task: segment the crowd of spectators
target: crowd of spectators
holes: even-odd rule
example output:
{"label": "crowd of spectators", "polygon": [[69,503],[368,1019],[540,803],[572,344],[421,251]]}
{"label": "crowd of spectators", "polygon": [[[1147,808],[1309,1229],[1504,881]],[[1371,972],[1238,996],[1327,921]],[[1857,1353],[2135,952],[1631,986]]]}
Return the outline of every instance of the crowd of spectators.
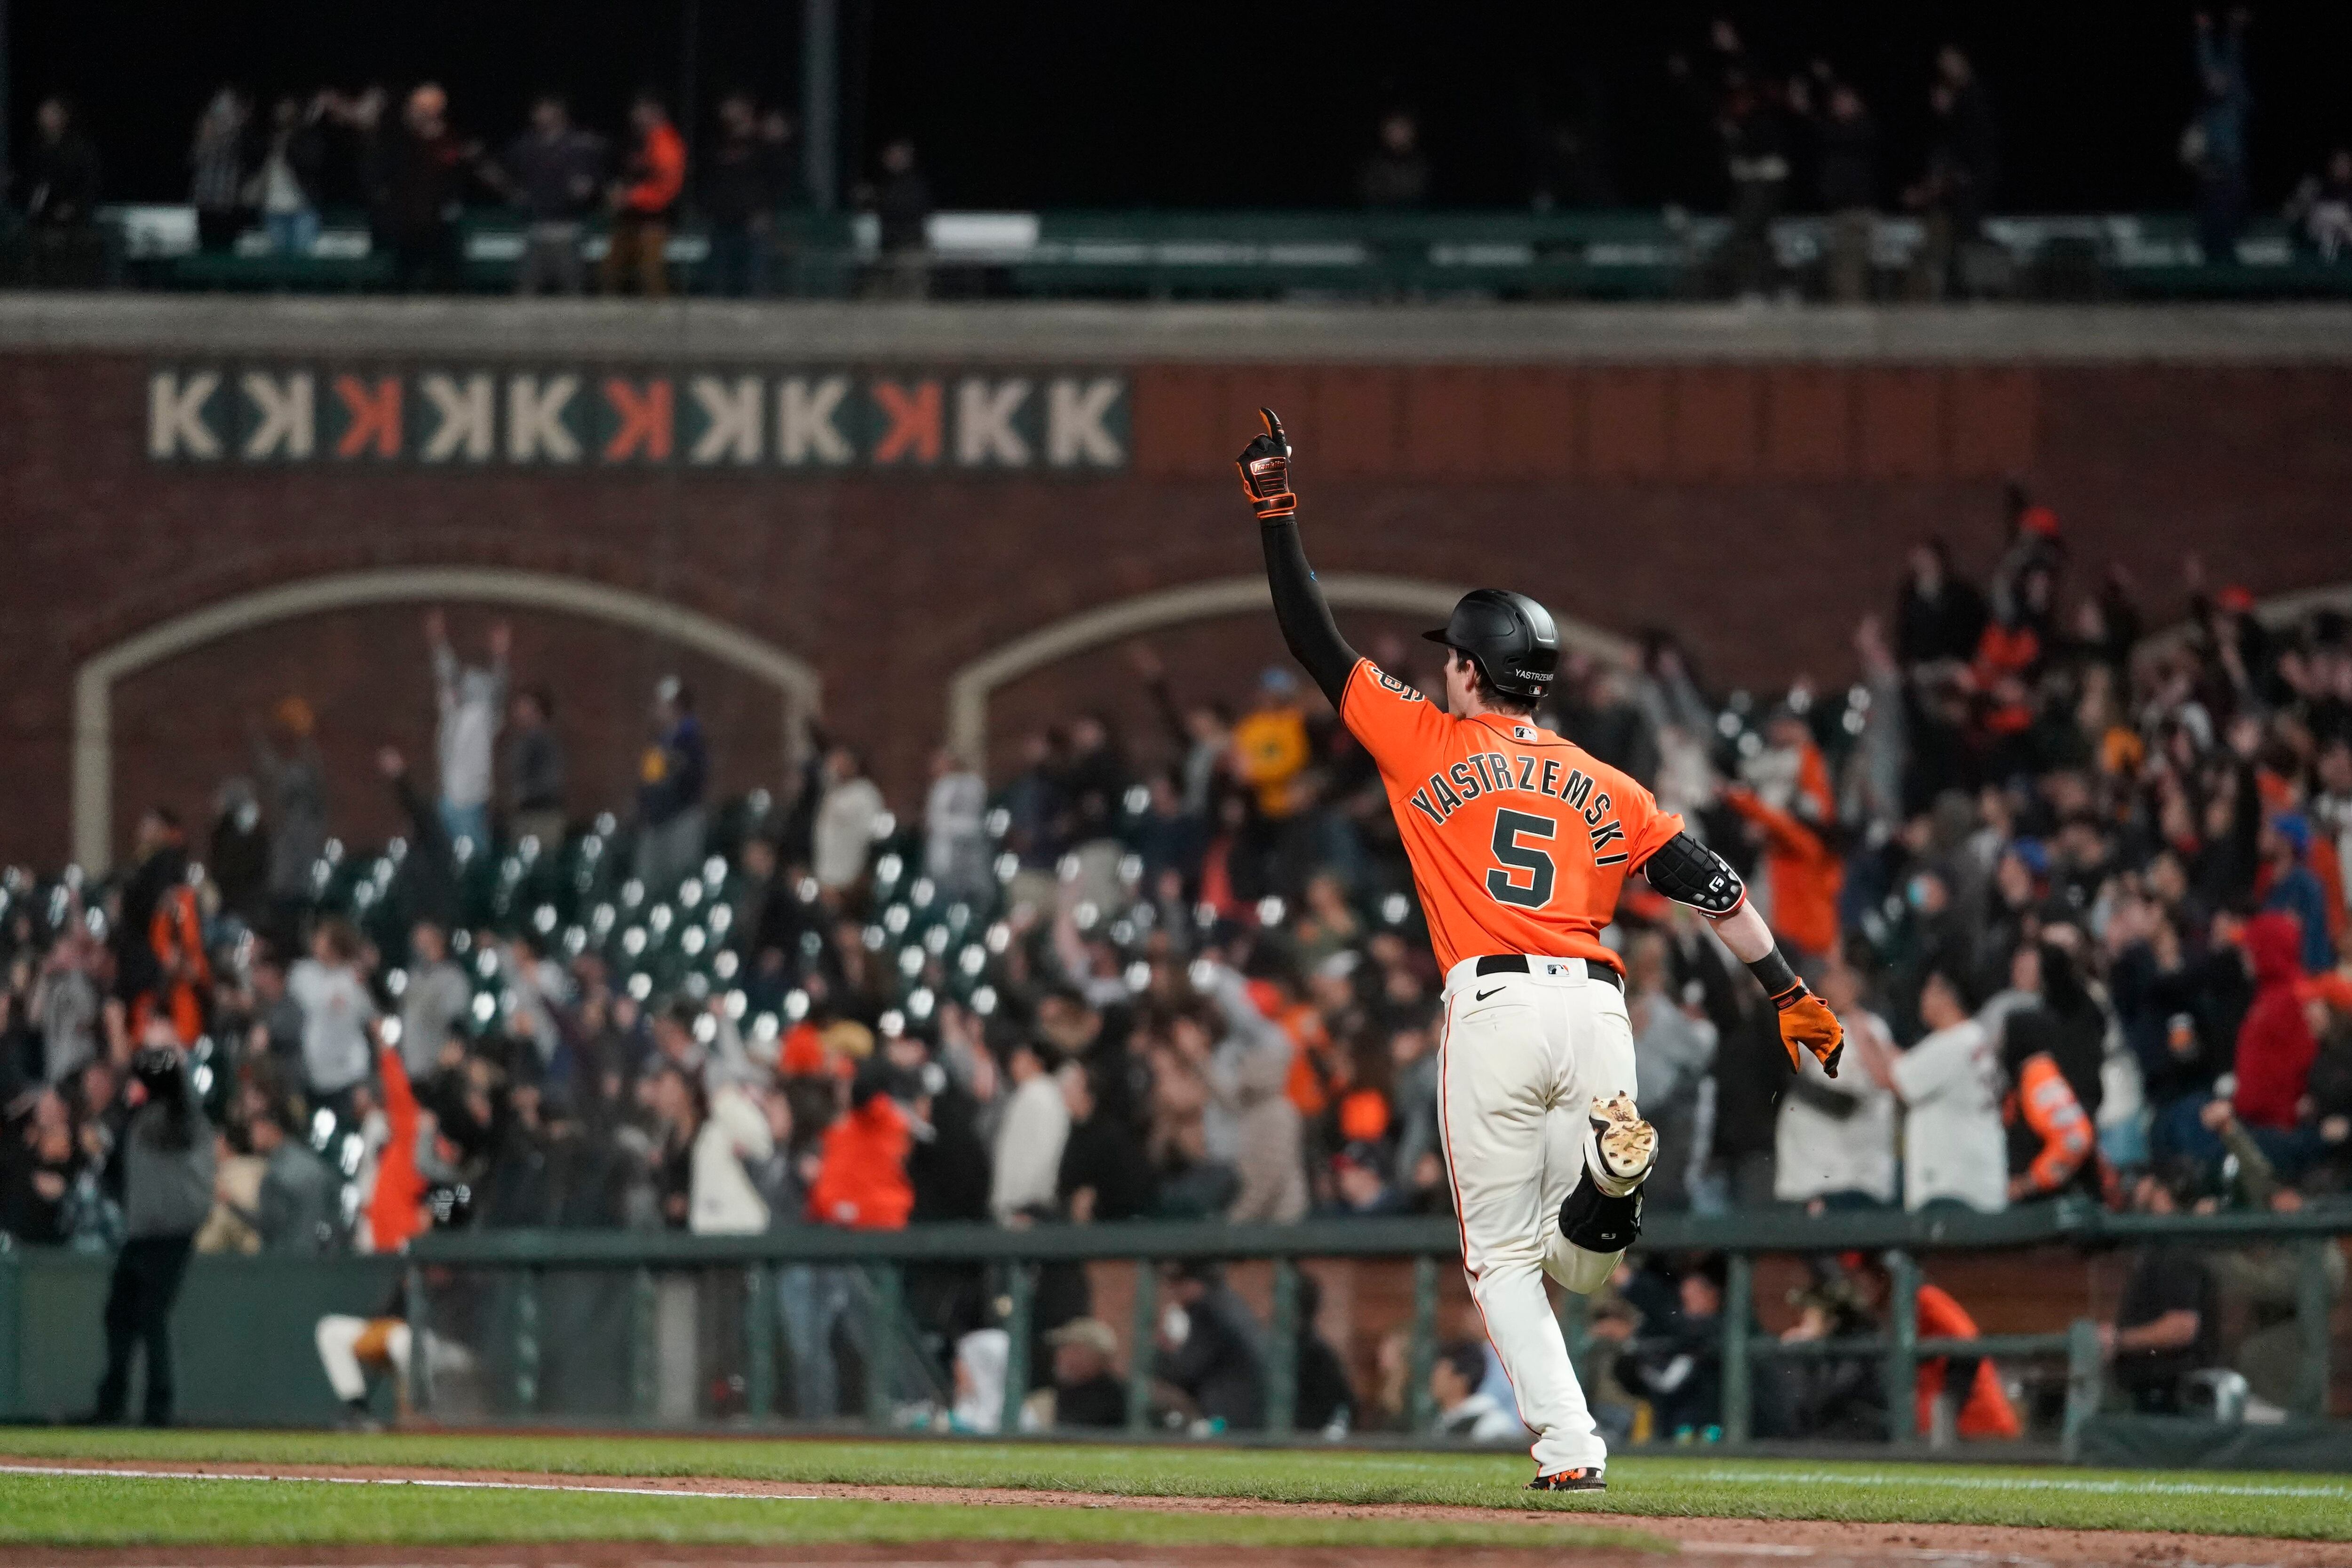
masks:
{"label": "crowd of spectators", "polygon": [[[772,293],[791,251],[779,222],[806,205],[802,150],[793,116],[741,89],[722,94],[697,156],[658,90],[635,94],[614,136],[578,124],[565,94],[547,90],[531,99],[525,125],[497,145],[457,129],[445,89],[427,80],[397,96],[381,85],[276,96],[267,110],[236,84],[218,87],[197,115],[188,147],[188,196],[199,253],[265,255],[299,262],[319,256],[323,213],[331,207],[365,212],[371,251],[389,260],[388,286],[396,291],[451,292],[464,286],[466,216],[504,210],[521,223],[516,292],[669,294],[674,285],[673,230],[691,218],[709,247],[698,278],[708,292],[738,297]],[[105,257],[97,226],[101,165],[98,146],[68,97],[44,100],[16,193],[33,236],[36,281],[96,283]],[[911,142],[900,138],[881,150],[877,180],[854,193],[879,218],[886,265],[875,276],[878,292],[921,292],[930,197]]]}
{"label": "crowd of spectators", "polygon": [[[198,111],[185,158],[199,250],[310,258],[326,208],[362,210],[393,289],[446,291],[464,285],[462,215],[505,210],[524,226],[517,291],[667,294],[680,273],[672,234],[689,224],[707,245],[692,275],[711,293],[758,297],[785,287],[796,249],[788,218],[807,206],[803,150],[793,114],[740,89],[721,94],[707,125],[678,125],[658,90],[640,91],[605,133],[577,124],[563,93],[538,94],[521,129],[502,143],[459,131],[443,88],[428,80],[398,94],[381,85],[275,96],[267,108],[236,85],[220,86]],[[1898,148],[1885,128],[1918,118],[1872,103],[1874,88],[1826,56],[1771,58],[1722,15],[1694,43],[1663,60],[1660,100],[1676,106],[1657,141],[1666,213],[1724,213],[1729,224],[1705,256],[1704,283],[1719,292],[1759,297],[1805,285],[1831,300],[1857,300],[1893,289],[1918,300],[1999,293],[2013,286],[2016,257],[1984,228],[2003,190],[2001,115],[1969,47],[1947,41],[1926,64],[1924,132]],[[2250,11],[2196,11],[2187,73],[2194,97],[2176,150],[2200,257],[2233,264],[2257,199],[2248,171],[2254,97],[2247,55]],[[32,233],[31,274],[37,281],[96,283],[107,266],[96,223],[101,189],[100,145],[67,96],[44,99],[11,192]],[[1604,92],[1591,64],[1569,84],[1566,106],[1530,113],[1526,185],[1533,211],[1621,205]],[[911,141],[878,138],[871,177],[852,181],[854,202],[876,221],[880,254],[861,286],[877,298],[919,298],[932,288],[931,188]],[[1400,105],[1381,115],[1347,195],[1378,212],[1444,206],[1449,195],[1420,113]],[[2352,149],[2336,147],[2277,209],[2296,251],[2332,263],[2352,241]],[[1907,215],[1917,226],[1898,281],[1876,282],[1885,219]],[[1775,220],[1799,211],[1823,217],[1816,256],[1802,260],[1775,241]]]}
{"label": "crowd of spectators", "polygon": [[[1687,134],[1677,183],[1681,197],[1698,211],[1727,210],[1731,228],[1714,258],[1719,288],[1748,296],[1772,292],[1787,276],[1772,247],[1771,224],[1784,211],[1806,210],[1826,215],[1822,290],[1836,300],[1868,299],[1879,215],[1902,211],[1916,216],[1924,231],[1902,285],[1910,298],[1967,297],[2004,290],[2012,264],[2009,252],[1987,240],[1984,223],[2001,190],[2003,146],[1993,98],[1967,47],[1948,42],[1936,52],[1926,89],[1927,135],[1899,185],[1878,115],[1863,83],[1822,57],[1796,68],[1759,56],[1728,18],[1717,17],[1701,49],[1668,58],[1667,74],[1685,98]],[[2220,21],[2201,9],[2194,18],[2195,109],[2178,148],[2196,214],[2199,253],[2209,261],[2233,262],[2252,204],[2247,172],[2251,91],[2244,47],[2251,13],[2239,5]],[[2341,244],[2341,224],[2324,180],[2302,185],[2284,214],[2296,238],[2332,260]]]}
{"label": "crowd of spectators", "polygon": [[[1817,290],[1832,300],[1870,299],[1881,217],[1912,215],[1923,232],[1900,284],[1906,298],[1937,299],[2000,291],[2014,263],[2006,249],[1987,241],[1985,222],[2002,189],[2002,136],[1993,98],[1968,48],[1954,41],[1937,49],[1926,78],[1926,132],[1906,163],[1898,161],[1864,82],[1822,56],[1797,65],[1763,57],[1727,16],[1714,18],[1698,47],[1668,56],[1664,73],[1681,105],[1680,134],[1668,138],[1666,178],[1673,207],[1728,216],[1729,228],[1709,259],[1717,290],[1752,296],[1774,292],[1796,281],[1774,247],[1772,224],[1784,214],[1805,212],[1823,216]],[[2194,107],[2178,144],[2200,257],[2232,263],[2254,206],[2248,169],[2252,95],[2245,50],[2252,13],[2238,5],[2221,16],[2200,9],[2193,18]],[[1531,160],[1533,208],[1617,205],[1604,117],[1592,110],[1600,93],[1588,85],[1585,107],[1544,127]],[[1375,145],[1358,167],[1357,195],[1368,209],[1421,208],[1444,203],[1415,114],[1396,109],[1379,120]],[[2321,170],[2299,182],[2280,212],[2296,248],[2333,263],[2352,242],[2352,149],[2336,148]]]}
{"label": "crowd of spectators", "polygon": [[[1132,649],[1144,709],[1033,735],[994,784],[944,751],[922,800],[890,801],[849,746],[817,731],[801,777],[743,803],[709,800],[709,745],[687,688],[660,683],[629,810],[598,813],[569,793],[551,686],[515,678],[502,626],[470,665],[435,615],[424,638],[440,719],[432,780],[386,749],[380,767],[410,826],[382,856],[352,855],[330,836],[310,710],[289,699],[256,737],[257,776],[228,783],[201,854],[169,812],[151,811],[118,878],[8,876],[0,1012],[0,1225],[23,1242],[110,1247],[124,1235],[121,1159],[137,1046],[175,1045],[219,1140],[216,1200],[199,1247],[385,1250],[457,1212],[479,1226],[645,1226],[720,1233],[956,1220],[1018,1226],[1181,1217],[1251,1222],[1446,1212],[1434,1088],[1440,986],[1377,774],[1363,752],[1285,668],[1269,669],[1240,711]],[[2333,613],[2276,626],[2189,561],[2188,624],[2148,639],[2129,579],[2075,563],[2052,510],[2012,490],[1998,565],[1975,582],[1932,540],[1915,548],[1895,603],[1855,632],[1860,678],[1845,691],[1717,692],[1666,634],[1627,668],[1571,658],[1540,720],[1639,778],[1740,868],[1783,945],[1848,1024],[1847,1071],[1790,1076],[1769,1009],[1690,914],[1632,884],[1609,939],[1623,956],[1644,1111],[1664,1133],[1652,1209],[1997,1209],[2063,1198],[2148,1210],[2295,1209],[2352,1190],[2352,963],[2342,858],[2352,850],[2352,637]],[[2211,1276],[2186,1254],[2153,1272],[2146,1318],[2117,1328],[2119,1363],[2150,1355],[2152,1405],[2174,1397],[2178,1293]],[[857,1311],[852,1286],[822,1278],[786,1303],[821,1343]],[[1704,1267],[1633,1310],[1647,1339],[1697,1312]],[[1393,641],[1374,656],[1408,682],[1426,676]]]}

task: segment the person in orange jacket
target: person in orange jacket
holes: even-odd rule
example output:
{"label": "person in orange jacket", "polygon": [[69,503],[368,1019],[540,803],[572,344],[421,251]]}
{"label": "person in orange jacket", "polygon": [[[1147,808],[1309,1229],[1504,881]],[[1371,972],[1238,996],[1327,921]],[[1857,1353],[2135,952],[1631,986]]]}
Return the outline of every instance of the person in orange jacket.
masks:
{"label": "person in orange jacket", "polygon": [[817,1173],[808,1196],[807,1212],[812,1220],[853,1230],[895,1230],[906,1227],[915,1198],[906,1163],[912,1142],[912,1128],[907,1116],[887,1093],[888,1066],[877,1058],[859,1072],[852,1088],[852,1109],[824,1132]]}
{"label": "person in orange jacket", "polygon": [[379,1045],[376,1056],[390,1136],[378,1154],[376,1178],[366,1205],[369,1250],[378,1253],[395,1253],[428,1226],[423,1206],[428,1187],[415,1158],[422,1112],[398,1049]]}
{"label": "person in orange jacket", "polygon": [[160,971],[157,991],[141,997],[133,1028],[143,1028],[146,1011],[159,1006],[171,1019],[177,1040],[184,1047],[192,1047],[204,1029],[213,978],[203,939],[202,915],[195,889],[183,881],[163,892],[150,922],[149,940]]}
{"label": "person in orange jacket", "polygon": [[190,882],[184,832],[176,816],[166,807],[152,806],[138,822],[135,850],[139,865],[121,888],[117,941],[117,979],[130,1005],[129,1027],[133,1037],[143,1037],[150,1016],[168,1016],[179,1046],[191,1047],[204,1029],[212,984],[195,888]]}
{"label": "person in orange jacket", "polygon": [[630,118],[636,138],[621,180],[610,195],[614,214],[608,247],[601,269],[600,282],[603,292],[618,294],[633,275],[643,296],[660,299],[669,292],[665,257],[672,214],[683,189],[686,172],[685,144],[660,99],[649,90],[639,92],[632,106]]}
{"label": "person in orange jacket", "polygon": [[2097,1142],[2093,1124],[2054,1059],[2046,1052],[2038,1051],[2011,1064],[2011,1088],[2003,1108],[2003,1121],[2010,1131],[2012,1172],[2009,1191],[2011,1203],[2057,1195],[2093,1171]]}
{"label": "person in orange jacket", "polygon": [[[1964,1438],[2015,1440],[2021,1435],[2022,1426],[2003,1388],[1996,1366],[1990,1358],[1934,1357],[1917,1363],[1914,1392],[1917,1429],[1923,1436],[1932,1432],[1934,1405],[1956,1373],[1969,1389],[1956,1420],[1956,1429]],[[1915,1296],[1916,1330],[1918,1340],[1974,1340],[1981,1335],[1971,1315],[1944,1288],[1922,1279]],[[1847,1253],[1842,1260],[1868,1306],[1878,1310],[1887,1300],[1892,1282],[1877,1254]]]}
{"label": "person in orange jacket", "polygon": [[1765,842],[1762,868],[1769,905],[1766,911],[1770,928],[1788,943],[1814,958],[1835,952],[1839,935],[1837,903],[1843,882],[1843,865],[1820,829],[1765,803],[1753,790],[1731,786],[1723,792],[1724,802],[1762,832]]}
{"label": "person in orange jacket", "polygon": [[[2021,1425],[2002,1387],[1997,1367],[1989,1357],[1973,1362],[1974,1373],[1966,1374],[1968,1394],[1958,1414],[1956,1428],[1963,1438],[2015,1440],[2021,1435]],[[1923,1339],[1977,1339],[1980,1333],[1973,1319],[1948,1292],[1938,1286],[1923,1282],[1917,1293],[1916,1311],[1918,1336]],[[1953,1358],[1937,1358],[1919,1363],[1915,1387],[1918,1429],[1923,1435],[1931,1432],[1933,1408],[1953,1370]]]}
{"label": "person in orange jacket", "polygon": [[1246,988],[1251,1003],[1288,1037],[1292,1049],[1285,1091],[1305,1121],[1322,1115],[1331,1104],[1335,1046],[1319,1010],[1299,994],[1295,980],[1286,974],[1250,980]]}
{"label": "person in orange jacket", "polygon": [[1979,719],[1986,736],[2002,742],[2029,729],[2033,720],[2031,681],[2043,657],[2040,636],[2032,626],[2021,619],[2008,621],[1995,619],[1985,626],[1969,675],[1979,703]]}

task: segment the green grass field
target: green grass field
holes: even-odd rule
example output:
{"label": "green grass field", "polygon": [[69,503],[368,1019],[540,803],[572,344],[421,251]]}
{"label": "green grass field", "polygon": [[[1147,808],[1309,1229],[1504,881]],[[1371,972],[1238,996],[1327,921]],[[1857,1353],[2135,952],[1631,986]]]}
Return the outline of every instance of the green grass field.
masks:
{"label": "green grass field", "polygon": [[529,1471],[536,1474],[1010,1489],[1345,1504],[1420,1504],[1561,1512],[1559,1521],[1289,1517],[1060,1507],[1014,1510],[941,1504],[350,1486],[320,1481],[237,1481],[0,1475],[0,1544],[464,1542],[599,1540],[772,1543],[963,1540],[1293,1546],[1545,1546],[1629,1544],[1628,1537],[1576,1525],[1575,1512],[2170,1531],[2352,1542],[2352,1480],[2323,1477],[1633,1458],[1614,1462],[1602,1498],[1525,1494],[1526,1461],[1507,1456],[1007,1444],[506,1435],[390,1435],[18,1428],[0,1435],[0,1454],[61,1460],[82,1458],[174,1467],[206,1461]]}
{"label": "green grass field", "polygon": [[1572,1524],[1377,1521],[1143,1512],[1073,1508],[982,1509],[949,1504],[730,1499],[357,1487],[323,1482],[227,1482],[0,1476],[0,1546],[442,1544],[593,1542],[778,1545],[974,1541],[1163,1546],[1285,1547],[1650,1547],[1656,1543],[1631,1532]]}

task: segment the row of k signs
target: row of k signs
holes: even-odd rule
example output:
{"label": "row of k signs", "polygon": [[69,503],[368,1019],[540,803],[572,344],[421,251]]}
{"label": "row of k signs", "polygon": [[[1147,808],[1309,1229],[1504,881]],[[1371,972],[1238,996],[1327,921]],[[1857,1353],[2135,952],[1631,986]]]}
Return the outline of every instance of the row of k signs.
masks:
{"label": "row of k signs", "polygon": [[665,468],[704,472],[867,470],[1099,473],[1125,468],[1130,443],[1128,378],[1097,371],[912,371],[836,368],[646,370],[639,366],[339,366],[310,364],[177,363],[152,367],[148,379],[147,447],[154,460],[184,464],[408,465],[453,468]]}

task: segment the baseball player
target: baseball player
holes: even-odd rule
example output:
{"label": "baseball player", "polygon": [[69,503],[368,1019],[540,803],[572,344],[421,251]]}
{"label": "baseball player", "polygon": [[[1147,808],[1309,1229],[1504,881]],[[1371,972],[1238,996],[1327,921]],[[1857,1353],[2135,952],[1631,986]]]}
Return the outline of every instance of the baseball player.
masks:
{"label": "baseball player", "polygon": [[1471,1289],[1536,1441],[1534,1490],[1602,1490],[1606,1456],[1545,1292],[1543,1275],[1587,1295],[1604,1284],[1640,1230],[1641,1186],[1657,1159],[1657,1135],[1634,1105],[1634,1055],[1620,962],[1599,940],[1627,877],[1639,870],[1659,893],[1697,910],[1771,996],[1792,1067],[1809,1050],[1833,1077],[1843,1047],[1841,1024],[1798,977],[1734,871],[1635,781],[1535,723],[1530,715],[1555,673],[1559,639],[1542,605],[1519,594],[1482,588],[1462,597],[1444,628],[1426,635],[1447,648],[1444,710],[1359,656],[1340,637],[1302,550],[1290,478],[1290,446],[1273,411],[1262,409],[1265,428],[1237,459],[1244,491],[1257,513],[1276,613],[1289,647],[1377,763],[1409,858],[1436,955],[1446,974],[1440,1064],[1440,1124]]}

